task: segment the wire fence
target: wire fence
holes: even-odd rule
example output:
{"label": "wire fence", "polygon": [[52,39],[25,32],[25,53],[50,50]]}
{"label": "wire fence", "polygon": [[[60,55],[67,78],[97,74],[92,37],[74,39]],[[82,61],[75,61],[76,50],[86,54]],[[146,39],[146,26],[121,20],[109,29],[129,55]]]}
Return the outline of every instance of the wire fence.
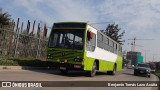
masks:
{"label": "wire fence", "polygon": [[17,58],[21,58],[36,59],[46,60],[46,50],[48,38],[43,36],[43,32],[36,33],[36,34],[32,32],[30,33],[25,30],[20,30],[20,28],[18,28],[15,30],[14,31],[14,27],[9,28],[4,27],[0,27],[0,56],[4,56]]}

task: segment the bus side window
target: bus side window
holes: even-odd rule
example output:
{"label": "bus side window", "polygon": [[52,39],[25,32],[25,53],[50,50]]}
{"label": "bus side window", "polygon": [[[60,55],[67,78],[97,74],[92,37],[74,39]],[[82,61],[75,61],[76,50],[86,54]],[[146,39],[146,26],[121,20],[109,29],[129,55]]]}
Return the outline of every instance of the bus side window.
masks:
{"label": "bus side window", "polygon": [[87,39],[89,42],[92,38],[93,40],[93,35],[95,34],[89,31],[87,31]]}
{"label": "bus side window", "polygon": [[97,47],[101,48],[102,50],[103,48],[103,35],[102,34],[98,32],[97,35]]}
{"label": "bus side window", "polygon": [[92,32],[88,31],[87,34],[87,50],[90,51],[94,51],[95,50],[96,42],[96,35]]}

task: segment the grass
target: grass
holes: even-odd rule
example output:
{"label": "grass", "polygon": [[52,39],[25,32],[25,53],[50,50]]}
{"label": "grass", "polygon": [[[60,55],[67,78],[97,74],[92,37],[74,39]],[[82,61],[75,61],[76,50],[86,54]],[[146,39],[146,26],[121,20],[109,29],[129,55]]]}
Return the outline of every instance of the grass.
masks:
{"label": "grass", "polygon": [[157,70],[154,74],[159,77],[160,80],[160,69],[158,72]]}

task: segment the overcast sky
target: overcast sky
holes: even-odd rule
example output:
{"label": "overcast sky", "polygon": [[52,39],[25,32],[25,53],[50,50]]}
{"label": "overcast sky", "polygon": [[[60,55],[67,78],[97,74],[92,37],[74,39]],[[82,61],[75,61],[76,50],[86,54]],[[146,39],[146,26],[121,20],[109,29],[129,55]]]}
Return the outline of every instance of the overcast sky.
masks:
{"label": "overcast sky", "polygon": [[[123,45],[123,50],[127,51],[131,50],[131,46],[127,44],[133,42],[127,39],[131,39],[135,37],[138,39],[155,39],[153,40],[137,40],[135,44],[140,45],[144,47],[141,47],[137,46],[135,50],[143,52],[143,56],[144,54],[145,56],[144,51],[146,51],[147,61],[152,61],[154,57],[155,62],[156,61],[160,61],[160,47],[159,49],[160,43],[160,0],[0,0],[0,8],[2,8],[4,12],[5,11],[9,12],[15,20],[19,17],[21,21],[27,22],[29,19],[32,23],[33,21],[34,20],[41,21],[48,24],[46,26],[51,27],[54,22],[69,21],[83,21],[91,23],[107,22],[119,24],[119,26],[121,29],[126,31],[125,36],[122,38],[126,41],[124,47]],[[98,29],[105,29],[108,23],[93,25]]]}

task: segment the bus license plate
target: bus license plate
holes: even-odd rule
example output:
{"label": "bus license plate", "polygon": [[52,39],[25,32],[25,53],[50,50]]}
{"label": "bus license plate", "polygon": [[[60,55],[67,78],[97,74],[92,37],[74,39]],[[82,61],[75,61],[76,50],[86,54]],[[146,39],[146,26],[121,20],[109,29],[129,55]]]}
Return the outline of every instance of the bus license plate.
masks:
{"label": "bus license plate", "polygon": [[66,67],[60,67],[61,70],[66,70]]}
{"label": "bus license plate", "polygon": [[79,65],[74,65],[74,68],[78,68],[78,69],[82,67]]}

